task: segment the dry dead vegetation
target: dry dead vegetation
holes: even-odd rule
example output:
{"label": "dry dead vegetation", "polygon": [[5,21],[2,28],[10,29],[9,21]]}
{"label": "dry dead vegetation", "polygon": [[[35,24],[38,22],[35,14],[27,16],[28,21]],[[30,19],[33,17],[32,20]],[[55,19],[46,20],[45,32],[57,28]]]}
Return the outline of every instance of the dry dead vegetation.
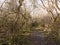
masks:
{"label": "dry dead vegetation", "polygon": [[[0,45],[29,45],[30,40],[29,39],[27,36],[29,36],[31,33],[32,32],[36,30],[45,34],[46,44],[50,45],[47,43],[52,42],[54,42],[54,44],[59,45],[60,43],[60,8],[57,3],[58,2],[60,2],[59,0],[47,0],[48,6],[48,7],[45,6],[44,1],[45,0],[40,0],[43,6],[43,7],[41,8],[46,9],[46,11],[47,11],[49,16],[45,16],[45,17],[41,19],[39,18],[34,18],[33,20],[29,12],[25,12],[27,11],[25,9],[23,13],[21,7],[24,0],[20,0],[18,1],[19,5],[19,6],[14,7],[16,2],[13,3],[12,0],[11,0],[11,4],[13,5],[10,6],[10,2],[5,2],[5,1],[8,1],[6,0],[4,1],[4,2],[1,6],[0,9]],[[8,4],[9,4],[9,6],[5,8],[3,8],[3,5],[4,3]],[[53,11],[54,9],[56,14],[53,13]],[[52,4],[50,4],[51,1]],[[34,4],[33,6],[35,6]]]}

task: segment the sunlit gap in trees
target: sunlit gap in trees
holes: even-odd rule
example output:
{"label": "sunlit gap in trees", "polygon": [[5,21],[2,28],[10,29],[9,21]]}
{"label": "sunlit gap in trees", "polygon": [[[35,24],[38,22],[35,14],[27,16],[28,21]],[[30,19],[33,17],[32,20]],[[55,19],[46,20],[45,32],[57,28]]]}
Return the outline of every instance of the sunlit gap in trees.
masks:
{"label": "sunlit gap in trees", "polygon": [[[42,0],[24,0],[23,5],[22,4],[23,10],[25,7],[27,12],[28,11],[31,15],[31,16],[35,17],[34,16],[36,17],[38,13],[38,17],[39,16],[42,16],[47,15],[48,10],[47,12],[43,5],[41,1]],[[45,7],[49,8],[48,5],[48,0],[43,0],[43,2],[45,6]],[[2,3],[6,0],[0,0],[0,5],[1,7]],[[59,0],[58,2],[58,5],[60,8],[59,4],[60,6]],[[11,0],[7,0],[5,1],[9,1]],[[55,9],[54,12],[52,13],[55,13]],[[52,3],[51,1],[50,4]],[[17,1],[18,1],[19,0],[17,0]],[[50,1],[51,0],[49,0],[49,1]],[[17,4],[18,4],[18,3],[17,2]],[[39,11],[40,12],[38,12],[38,11]],[[42,14],[42,12],[43,12],[43,13]],[[35,16],[35,14],[36,14],[36,15]]]}

